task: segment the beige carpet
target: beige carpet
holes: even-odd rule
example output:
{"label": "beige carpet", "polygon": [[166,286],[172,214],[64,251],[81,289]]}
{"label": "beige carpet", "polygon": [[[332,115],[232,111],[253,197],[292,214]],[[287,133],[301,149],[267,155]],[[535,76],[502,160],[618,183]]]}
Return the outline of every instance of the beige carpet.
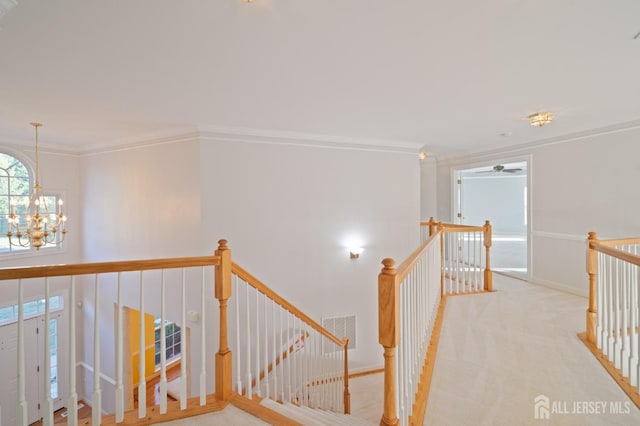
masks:
{"label": "beige carpet", "polygon": [[[424,424],[435,425],[527,425],[531,424],[572,425],[640,425],[640,413],[575,334],[585,330],[586,299],[494,274],[495,293],[471,296],[451,297],[447,301],[440,342]],[[549,398],[549,419],[537,421],[534,417],[534,398],[542,394]]]}

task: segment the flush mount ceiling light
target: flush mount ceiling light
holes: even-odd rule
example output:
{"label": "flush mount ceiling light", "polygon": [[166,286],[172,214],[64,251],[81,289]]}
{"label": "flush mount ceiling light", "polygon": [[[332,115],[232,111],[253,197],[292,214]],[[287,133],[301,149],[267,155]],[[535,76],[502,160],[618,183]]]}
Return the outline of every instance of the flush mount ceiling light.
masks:
{"label": "flush mount ceiling light", "polygon": [[549,123],[553,120],[553,114],[549,112],[538,112],[528,116],[529,121],[532,126],[541,127]]}

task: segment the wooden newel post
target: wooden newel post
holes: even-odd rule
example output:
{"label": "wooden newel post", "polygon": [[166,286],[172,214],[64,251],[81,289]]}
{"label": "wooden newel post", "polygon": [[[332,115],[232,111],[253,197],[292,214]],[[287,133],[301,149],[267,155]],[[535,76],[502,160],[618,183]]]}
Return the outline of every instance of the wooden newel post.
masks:
{"label": "wooden newel post", "polygon": [[435,233],[437,224],[434,218],[435,217],[430,217],[428,224],[429,228],[429,236],[431,236]]}
{"label": "wooden newel post", "polygon": [[395,392],[395,352],[399,339],[399,286],[396,278],[397,270],[394,268],[395,262],[392,258],[386,258],[381,262],[384,266],[381,271],[378,278],[379,330],[379,343],[384,347],[384,387],[383,414],[379,425],[399,425],[399,420],[396,415]]}
{"label": "wooden newel post", "polygon": [[231,295],[231,283],[232,269],[231,252],[227,245],[227,240],[221,239],[218,248],[215,252],[215,255],[220,257],[220,264],[215,267],[215,296],[219,303],[220,324],[219,341],[219,350],[215,357],[215,387],[216,399],[226,401],[230,399],[232,392],[232,354],[229,348],[228,343],[227,306],[227,302]]}
{"label": "wooden newel post", "polygon": [[349,341],[348,337],[343,337],[344,347],[344,396],[343,394],[344,402],[344,414],[350,414],[350,395],[349,386],[348,363],[348,345]]}
{"label": "wooden newel post", "polygon": [[589,281],[589,306],[586,315],[586,326],[587,340],[595,345],[596,342],[597,310],[597,298],[596,300],[597,292],[597,253],[593,245],[594,243],[598,241],[596,232],[589,232],[587,243],[587,255],[586,264]]}
{"label": "wooden newel post", "polygon": [[484,291],[492,291],[492,274],[490,260],[490,249],[492,245],[492,227],[489,220],[486,220],[484,226],[484,243],[486,251],[486,260],[484,274]]}

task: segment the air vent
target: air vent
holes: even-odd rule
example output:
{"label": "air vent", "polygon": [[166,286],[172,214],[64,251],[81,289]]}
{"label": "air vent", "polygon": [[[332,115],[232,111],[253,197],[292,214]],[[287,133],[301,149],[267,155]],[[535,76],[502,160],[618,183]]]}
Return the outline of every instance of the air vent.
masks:
{"label": "air vent", "polygon": [[[322,319],[322,323],[323,327],[340,339],[347,337],[349,338],[348,349],[356,349],[356,315],[348,315],[350,316],[345,316],[325,318]],[[331,352],[328,348],[324,352]]]}

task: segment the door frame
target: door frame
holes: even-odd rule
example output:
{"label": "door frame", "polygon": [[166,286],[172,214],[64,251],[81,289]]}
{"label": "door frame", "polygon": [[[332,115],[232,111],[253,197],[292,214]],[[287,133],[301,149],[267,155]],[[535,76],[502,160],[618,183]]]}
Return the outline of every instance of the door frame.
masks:
{"label": "door frame", "polygon": [[533,227],[531,209],[532,211],[532,184],[533,166],[532,155],[528,154],[505,157],[488,157],[482,160],[466,162],[450,167],[451,196],[451,223],[460,223],[462,218],[457,215],[462,211],[460,186],[458,182],[463,171],[483,167],[490,167],[496,164],[522,162],[526,163],[526,186],[527,190],[526,203],[526,214],[527,224],[526,228],[527,248],[527,271],[526,278],[529,282],[533,274],[533,254],[532,233]]}

